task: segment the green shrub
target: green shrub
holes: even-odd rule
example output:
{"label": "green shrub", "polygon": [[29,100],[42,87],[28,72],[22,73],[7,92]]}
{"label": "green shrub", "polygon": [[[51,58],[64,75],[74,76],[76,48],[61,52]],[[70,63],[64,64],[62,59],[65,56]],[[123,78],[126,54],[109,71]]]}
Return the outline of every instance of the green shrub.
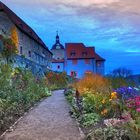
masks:
{"label": "green shrub", "polygon": [[52,72],[47,72],[46,75],[46,82],[48,86],[51,90],[62,89],[66,88],[68,83],[68,77],[65,72],[58,73],[54,72],[50,71]]}
{"label": "green shrub", "polygon": [[97,124],[98,121],[99,123],[100,117],[98,114],[94,113],[89,113],[87,114],[83,114],[82,119],[80,121],[82,124],[82,126],[86,127],[90,127],[89,126]]}
{"label": "green shrub", "polygon": [[46,86],[46,82],[45,79],[41,79],[37,80],[32,74],[30,71],[24,70],[17,68],[15,68],[15,69],[8,65],[0,65],[0,131],[4,131],[6,129],[20,116],[26,111],[33,105],[42,98],[50,95],[50,92]]}

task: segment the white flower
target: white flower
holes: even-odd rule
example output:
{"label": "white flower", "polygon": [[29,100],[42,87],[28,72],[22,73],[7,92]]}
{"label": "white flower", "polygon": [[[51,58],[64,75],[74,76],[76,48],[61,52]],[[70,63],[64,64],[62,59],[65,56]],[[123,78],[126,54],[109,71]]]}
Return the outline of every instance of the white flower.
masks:
{"label": "white flower", "polygon": [[121,120],[114,118],[110,119],[108,119],[104,120],[104,124],[107,126],[112,126],[116,125],[121,122]]}

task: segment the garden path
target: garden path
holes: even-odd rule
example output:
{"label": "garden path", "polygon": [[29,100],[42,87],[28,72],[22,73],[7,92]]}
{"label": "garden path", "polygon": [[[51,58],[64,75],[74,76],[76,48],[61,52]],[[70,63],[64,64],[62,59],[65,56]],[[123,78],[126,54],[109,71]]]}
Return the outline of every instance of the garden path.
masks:
{"label": "garden path", "polygon": [[70,117],[69,112],[69,106],[64,96],[63,91],[64,90],[56,90],[58,91],[54,91],[52,96],[48,98],[43,101],[36,107],[32,110],[20,121],[18,123],[16,126],[15,130],[12,132],[6,133],[6,134],[3,139],[4,140],[82,140],[78,127],[73,119]]}

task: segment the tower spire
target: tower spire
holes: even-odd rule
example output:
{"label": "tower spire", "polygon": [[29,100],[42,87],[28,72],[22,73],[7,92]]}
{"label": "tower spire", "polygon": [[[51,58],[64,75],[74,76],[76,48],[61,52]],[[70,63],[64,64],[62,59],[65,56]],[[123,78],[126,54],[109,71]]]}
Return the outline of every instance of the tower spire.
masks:
{"label": "tower spire", "polygon": [[58,30],[56,32],[58,37]]}
{"label": "tower spire", "polygon": [[59,39],[58,30],[55,32],[57,33],[56,38],[56,43],[60,43]]}

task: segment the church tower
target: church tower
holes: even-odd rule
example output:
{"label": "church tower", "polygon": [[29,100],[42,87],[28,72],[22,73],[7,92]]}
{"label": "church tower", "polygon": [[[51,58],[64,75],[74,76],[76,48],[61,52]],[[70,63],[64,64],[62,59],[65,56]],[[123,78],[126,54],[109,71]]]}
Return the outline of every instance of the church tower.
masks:
{"label": "church tower", "polygon": [[55,44],[52,46],[51,52],[53,53],[52,66],[52,70],[59,72],[63,72],[64,70],[64,54],[65,50],[64,46],[60,43],[60,39],[58,33],[59,32],[57,32]]}
{"label": "church tower", "polygon": [[60,39],[58,33],[58,31],[56,37],[56,42],[55,43],[52,47],[51,51],[53,54],[53,59],[57,60],[61,60],[64,59],[64,46],[60,43]]}

